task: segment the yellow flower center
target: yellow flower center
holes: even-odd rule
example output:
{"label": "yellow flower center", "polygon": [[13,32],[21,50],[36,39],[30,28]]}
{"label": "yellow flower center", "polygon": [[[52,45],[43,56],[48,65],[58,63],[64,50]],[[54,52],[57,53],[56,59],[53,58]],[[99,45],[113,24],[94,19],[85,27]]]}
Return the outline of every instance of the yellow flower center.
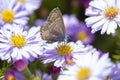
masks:
{"label": "yellow flower center", "polygon": [[71,46],[70,45],[66,43],[61,43],[63,44],[59,44],[56,50],[57,50],[57,53],[62,56],[69,55],[71,54],[73,50]]}
{"label": "yellow flower center", "polygon": [[17,0],[17,2],[25,3],[26,0]]}
{"label": "yellow flower center", "polygon": [[78,39],[82,41],[85,41],[87,38],[87,34],[85,32],[81,31],[78,33]]}
{"label": "yellow flower center", "polygon": [[71,65],[73,62],[73,60],[72,59],[68,59],[66,60],[67,64]]}
{"label": "yellow flower center", "polygon": [[9,23],[13,22],[14,16],[14,15],[13,11],[6,9],[2,11],[1,16],[4,22]]}
{"label": "yellow flower center", "polygon": [[108,7],[110,8],[106,9],[105,14],[106,17],[110,19],[111,19],[115,18],[118,14],[118,9],[115,7]]}
{"label": "yellow flower center", "polygon": [[83,68],[82,68],[78,71],[77,78],[79,80],[88,80],[88,78],[89,78],[91,73],[89,68],[85,67]]}
{"label": "yellow flower center", "polygon": [[11,76],[8,76],[8,80],[15,80],[15,77],[13,75],[9,75]]}
{"label": "yellow flower center", "polygon": [[12,35],[11,40],[10,40],[13,46],[16,47],[20,48],[24,46],[25,44],[26,46],[26,40],[24,36],[20,35]]}

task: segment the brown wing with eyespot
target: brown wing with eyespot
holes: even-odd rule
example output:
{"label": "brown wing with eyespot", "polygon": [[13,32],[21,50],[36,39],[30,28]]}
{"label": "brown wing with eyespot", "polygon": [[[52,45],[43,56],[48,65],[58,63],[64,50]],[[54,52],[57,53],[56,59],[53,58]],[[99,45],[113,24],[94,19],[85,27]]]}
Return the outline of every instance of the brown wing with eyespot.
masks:
{"label": "brown wing with eyespot", "polygon": [[59,40],[60,38],[60,41],[62,37],[64,40],[65,36],[65,28],[63,20],[61,10],[60,12],[59,8],[56,8],[52,10],[48,18],[48,22],[46,24],[42,25],[41,30],[41,34],[43,39],[46,40],[47,40],[52,42],[52,40],[55,41]]}

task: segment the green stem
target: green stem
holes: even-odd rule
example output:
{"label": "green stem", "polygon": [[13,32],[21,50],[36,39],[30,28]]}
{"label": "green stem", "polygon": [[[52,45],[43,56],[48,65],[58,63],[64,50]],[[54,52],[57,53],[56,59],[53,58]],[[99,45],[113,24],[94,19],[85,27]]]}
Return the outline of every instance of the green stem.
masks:
{"label": "green stem", "polygon": [[22,74],[26,77],[27,80],[33,80],[31,73],[29,69],[30,68],[26,68],[23,72],[22,70]]}

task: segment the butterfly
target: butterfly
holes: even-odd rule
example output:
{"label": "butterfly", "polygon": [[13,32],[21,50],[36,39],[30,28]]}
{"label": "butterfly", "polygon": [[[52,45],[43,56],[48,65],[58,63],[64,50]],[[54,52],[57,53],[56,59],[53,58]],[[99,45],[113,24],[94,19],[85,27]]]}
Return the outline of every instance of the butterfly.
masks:
{"label": "butterfly", "polygon": [[62,15],[62,14],[59,8],[57,7],[58,8],[54,8],[50,13],[47,19],[47,23],[46,23],[42,25],[40,30],[41,32],[42,39],[47,41],[48,42],[63,41],[64,41],[66,36],[65,35],[66,32],[63,20]]}

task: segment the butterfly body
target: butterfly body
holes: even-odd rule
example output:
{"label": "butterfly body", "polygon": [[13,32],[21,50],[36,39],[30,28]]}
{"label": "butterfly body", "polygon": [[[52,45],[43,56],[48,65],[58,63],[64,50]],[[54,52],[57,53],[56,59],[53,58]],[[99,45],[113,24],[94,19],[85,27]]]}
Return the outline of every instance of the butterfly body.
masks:
{"label": "butterfly body", "polygon": [[48,42],[63,41],[65,38],[65,32],[66,34],[65,30],[66,32],[65,28],[62,16],[62,14],[59,8],[54,8],[49,15],[47,19],[47,24],[46,22],[43,26],[42,24],[41,31],[42,39],[44,40],[48,40],[46,41]]}

